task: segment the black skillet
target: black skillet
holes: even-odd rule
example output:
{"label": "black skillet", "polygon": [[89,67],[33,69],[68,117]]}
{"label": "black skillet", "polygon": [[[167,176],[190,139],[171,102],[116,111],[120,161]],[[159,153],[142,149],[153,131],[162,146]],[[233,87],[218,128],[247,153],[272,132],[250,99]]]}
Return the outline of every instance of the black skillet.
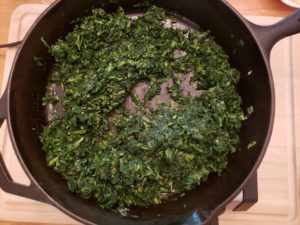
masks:
{"label": "black skillet", "polygon": [[[300,10],[296,12],[277,24],[265,27],[255,25],[249,22],[237,12],[224,0],[156,0],[150,1],[172,11],[212,32],[219,44],[223,47],[230,57],[231,64],[241,72],[242,76],[238,88],[243,100],[243,109],[253,105],[254,113],[243,125],[241,133],[241,151],[231,156],[228,167],[221,176],[211,175],[209,180],[198,187],[179,200],[147,208],[132,208],[129,215],[138,215],[138,218],[125,218],[118,214],[100,209],[94,201],[83,199],[69,191],[65,181],[47,166],[38,136],[45,116],[41,102],[53,62],[41,40],[43,36],[50,44],[55,42],[58,38],[63,37],[73,29],[70,22],[89,13],[92,7],[102,7],[109,12],[116,10],[118,4],[129,10],[139,1],[135,0],[128,0],[112,1],[117,3],[109,3],[105,0],[58,0],[49,7],[36,21],[22,42],[14,62],[7,87],[0,101],[0,112],[1,124],[6,119],[12,143],[17,156],[23,168],[31,181],[30,185],[26,186],[13,182],[0,156],[0,186],[4,191],[50,204],[82,223],[87,224],[112,225],[127,225],[131,224],[150,225],[217,224],[217,216],[223,212],[225,206],[236,197],[249,181],[254,177],[266,151],[272,131],[275,105],[273,80],[269,61],[271,49],[276,42],[285,37],[300,32]],[[35,56],[47,58],[47,68],[43,69],[38,68],[33,60]],[[255,139],[257,144],[253,150],[247,150],[247,144]]]}

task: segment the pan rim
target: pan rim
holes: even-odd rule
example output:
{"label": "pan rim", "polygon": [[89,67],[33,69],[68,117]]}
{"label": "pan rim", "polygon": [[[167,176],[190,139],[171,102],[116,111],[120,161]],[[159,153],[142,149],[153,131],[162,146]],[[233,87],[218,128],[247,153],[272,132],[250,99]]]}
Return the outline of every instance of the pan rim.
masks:
{"label": "pan rim", "polygon": [[[11,111],[10,104],[11,100],[12,84],[12,80],[15,68],[17,64],[18,59],[23,49],[26,42],[29,38],[32,32],[36,26],[47,14],[52,12],[54,8],[58,7],[61,4],[62,0],[58,0],[51,4],[39,17],[32,26],[24,38],[24,40],[19,48],[15,57],[9,77],[7,88],[7,101],[8,99],[7,117],[9,134],[13,145],[14,150],[20,163],[26,174],[30,179],[40,190],[49,200],[49,203],[56,207],[68,215],[81,222],[86,223],[90,223],[90,222],[75,214],[67,208],[60,204],[45,191],[30,172],[25,163],[21,155],[15,138],[11,120]],[[223,5],[231,10],[233,14],[239,18],[252,35],[252,38],[255,39],[259,50],[261,51],[261,54],[264,58],[264,64],[268,72],[268,78],[270,82],[269,84],[271,93],[271,102],[270,117],[268,129],[264,143],[259,155],[254,165],[250,171],[248,175],[235,191],[226,199],[212,212],[211,217],[215,216],[221,212],[222,212],[224,207],[229,203],[240,193],[247,182],[258,168],[262,161],[265,155],[272,133],[274,121],[275,111],[275,91],[273,79],[268,57],[263,51],[259,41],[256,36],[252,28],[243,16],[236,10],[225,0],[220,0]]]}

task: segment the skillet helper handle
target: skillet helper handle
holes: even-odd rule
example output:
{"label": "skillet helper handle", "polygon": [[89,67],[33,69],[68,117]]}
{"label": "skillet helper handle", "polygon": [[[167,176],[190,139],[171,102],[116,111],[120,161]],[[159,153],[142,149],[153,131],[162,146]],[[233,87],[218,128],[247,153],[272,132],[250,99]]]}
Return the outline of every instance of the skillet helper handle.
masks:
{"label": "skillet helper handle", "polygon": [[[51,203],[47,196],[43,193],[36,183],[29,177],[30,181],[30,185],[29,186],[21,184],[14,182],[6,166],[2,156],[0,152],[0,188],[5,192],[16,195],[21,197],[25,197],[30,199],[35,200],[46,203]],[[0,128],[7,117],[8,115],[7,104],[8,106],[8,100],[7,95],[8,97],[8,93],[7,88],[0,99]]]}
{"label": "skillet helper handle", "polygon": [[280,40],[284,38],[295,34],[300,33],[300,9],[299,9],[285,18],[280,21],[279,22],[269,26],[262,26],[254,24],[251,22],[247,21],[251,29],[257,38],[263,52],[267,58],[268,60],[270,57],[270,53],[274,45]]}

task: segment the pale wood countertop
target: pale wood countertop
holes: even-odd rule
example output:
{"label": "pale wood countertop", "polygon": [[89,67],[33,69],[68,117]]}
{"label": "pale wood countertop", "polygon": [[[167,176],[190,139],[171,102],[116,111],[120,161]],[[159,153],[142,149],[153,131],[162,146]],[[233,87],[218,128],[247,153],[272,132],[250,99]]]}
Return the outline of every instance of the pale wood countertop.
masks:
{"label": "pale wood countertop", "polygon": [[[232,4],[238,11],[245,15],[255,15],[278,16],[285,16],[294,11],[295,9],[289,7],[284,5],[280,0],[228,0],[228,2]],[[11,15],[14,9],[18,6],[22,4],[36,3],[39,4],[49,4],[55,1],[53,0],[0,0],[0,13],[1,17],[0,22],[0,44],[7,42],[8,36],[9,27]],[[4,49],[0,49],[0,85],[1,87],[2,75],[4,67],[5,56],[6,50]],[[33,225],[33,223],[18,223],[6,222],[0,221],[0,225],[13,225],[20,224],[29,225]]]}

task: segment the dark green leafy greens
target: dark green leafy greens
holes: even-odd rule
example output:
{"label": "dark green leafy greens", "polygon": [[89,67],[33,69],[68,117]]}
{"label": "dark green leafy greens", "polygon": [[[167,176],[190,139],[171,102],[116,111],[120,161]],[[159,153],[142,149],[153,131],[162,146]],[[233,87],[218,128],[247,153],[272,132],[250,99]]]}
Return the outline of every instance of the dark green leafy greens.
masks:
{"label": "dark green leafy greens", "polygon": [[[102,208],[117,209],[122,212],[131,205],[144,206],[160,203],[181,192],[192,189],[206,179],[210,173],[220,173],[226,168],[228,155],[235,152],[239,145],[239,132],[242,121],[246,119],[241,108],[241,98],[235,91],[239,78],[239,72],[229,66],[227,55],[208,32],[177,29],[173,29],[164,25],[167,18],[164,10],[152,5],[143,16],[133,19],[127,17],[121,7],[114,13],[109,14],[100,9],[93,10],[93,14],[79,20],[73,31],[53,45],[48,47],[55,60],[55,73],[49,82],[63,90],[63,95],[59,96],[53,91],[49,91],[44,99],[44,104],[48,106],[62,105],[63,114],[54,116],[44,128],[40,136],[47,158],[48,165],[65,178],[71,191],[79,194],[85,198],[94,198]],[[182,81],[188,73],[193,74],[189,82],[195,84],[198,95],[183,94]],[[166,91],[170,98],[170,102],[161,102],[155,98],[161,91],[163,83],[170,81]],[[142,81],[149,85],[144,97],[137,95],[133,90],[135,85]],[[135,105],[134,111],[127,109],[124,104],[127,95],[131,97]],[[149,107],[151,101],[158,105],[156,109]],[[182,53],[179,58],[174,55],[176,51]]]}

